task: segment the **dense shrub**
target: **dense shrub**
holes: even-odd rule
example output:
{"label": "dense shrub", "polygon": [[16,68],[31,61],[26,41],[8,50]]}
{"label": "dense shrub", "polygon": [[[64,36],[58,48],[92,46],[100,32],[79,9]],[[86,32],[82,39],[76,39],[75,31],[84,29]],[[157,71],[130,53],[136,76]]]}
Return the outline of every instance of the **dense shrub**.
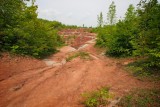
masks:
{"label": "dense shrub", "polygon": [[111,56],[122,57],[127,56],[131,56],[134,49],[131,43],[132,37],[132,35],[135,35],[137,31],[137,29],[135,29],[136,25],[134,22],[136,19],[136,14],[133,6],[131,5],[130,5],[126,13],[126,15],[124,20],[120,20],[116,25],[109,25],[102,28],[98,31],[98,35],[97,44],[98,45],[102,47],[107,47],[107,52],[105,52]]}
{"label": "dense shrub", "polygon": [[[112,56],[118,56],[116,57],[127,56],[144,56],[149,59],[147,59],[149,63],[148,62],[148,67],[160,67],[160,18],[160,5],[157,0],[148,0],[146,1],[142,0],[139,4],[139,6],[137,10],[134,9],[133,5],[130,5],[126,12],[125,17],[124,19],[119,21],[116,25],[111,25],[106,27],[100,28],[97,29],[98,34],[97,39],[97,45],[108,48],[106,53]],[[112,31],[113,27],[114,26],[114,31],[113,29]]]}
{"label": "dense shrub", "polygon": [[[139,6],[136,11],[133,6],[134,5],[130,5],[125,15],[125,18],[114,25],[107,25],[107,26],[97,28],[96,31],[98,33],[97,40],[97,45],[101,47],[105,47],[107,51],[106,53],[110,55],[111,56],[121,57],[132,56],[143,56],[147,63],[145,63],[146,67],[149,68],[160,68],[160,19],[160,5],[157,0],[140,0],[142,1],[138,4]],[[114,30],[113,31],[113,26],[114,26]]]}
{"label": "dense shrub", "polygon": [[149,60],[150,60],[150,64],[147,66],[153,66],[160,67],[160,19],[160,5],[157,0],[152,0],[146,3],[146,2],[140,4],[141,9],[138,9],[139,24],[138,29],[140,29],[138,35],[137,34],[134,38],[133,46],[136,48],[135,53],[145,56],[143,55],[148,56]]}
{"label": "dense shrub", "polygon": [[115,32],[116,28],[117,27],[113,26],[107,25],[107,26],[102,27],[104,28],[97,28],[96,31],[98,34],[96,42],[96,45],[102,47],[107,47],[107,44],[108,46],[111,38],[112,40],[112,34]]}
{"label": "dense shrub", "polygon": [[131,28],[127,27],[127,23],[123,22],[124,21],[119,21],[116,26],[108,26],[99,30],[98,35],[97,43],[96,44],[101,47],[107,47],[107,54],[109,54],[109,55],[118,57],[123,56],[131,56],[132,54],[133,48],[131,43],[130,42],[132,38],[132,36],[131,36],[133,32],[132,33]]}
{"label": "dense shrub", "polygon": [[[2,0],[2,2],[0,4],[0,13],[2,13],[2,15],[0,18],[1,27],[0,32],[0,43],[1,51],[8,51],[24,55],[30,55],[39,58],[52,53],[56,52],[56,47],[62,44],[62,40],[59,35],[58,37],[57,31],[56,31],[61,24],[57,22],[44,21],[37,18],[37,12],[36,14],[37,6],[32,5],[32,6],[27,7],[25,3],[21,1],[17,0],[13,1],[15,0],[8,1],[10,0]],[[8,7],[4,6],[2,5],[8,5]],[[10,17],[6,16],[9,14]]]}

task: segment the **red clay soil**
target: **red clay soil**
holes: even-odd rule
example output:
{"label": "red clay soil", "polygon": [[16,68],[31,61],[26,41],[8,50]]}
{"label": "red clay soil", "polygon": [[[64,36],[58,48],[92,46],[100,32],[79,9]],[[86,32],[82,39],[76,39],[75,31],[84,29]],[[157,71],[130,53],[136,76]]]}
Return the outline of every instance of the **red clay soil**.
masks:
{"label": "red clay soil", "polygon": [[[133,88],[147,88],[158,87],[158,85],[151,82],[147,82],[141,81],[137,79],[130,75],[121,68],[123,68],[122,63],[125,63],[117,60],[100,55],[100,54],[94,46],[94,44],[90,44],[82,51],[88,52],[92,56],[93,56],[92,60],[85,60],[78,58],[73,59],[71,62],[67,62],[65,65],[54,67],[50,66],[46,66],[43,61],[31,58],[21,57],[11,57],[6,54],[1,58],[0,63],[0,107],[84,107],[81,102],[82,100],[81,93],[94,90],[104,86],[110,87],[110,92],[114,94],[115,96],[119,97],[127,93]],[[61,50],[57,55],[57,56],[65,58],[67,51]],[[56,55],[53,55],[53,59]],[[65,47],[61,49],[66,49]]]}
{"label": "red clay soil", "polygon": [[69,45],[77,49],[79,47],[85,43],[86,42],[90,40],[91,40],[96,37],[96,34],[94,33],[90,33],[91,29],[80,28],[78,29],[65,29],[59,32],[59,35],[63,36],[63,37],[68,45]]}
{"label": "red clay soil", "polygon": [[4,56],[0,58],[0,81],[5,80],[10,77],[11,77],[16,74],[28,71],[32,69],[42,68],[46,66],[45,63],[39,60],[32,58],[28,57],[24,57],[20,56],[10,55],[9,53],[5,53],[1,55]]}

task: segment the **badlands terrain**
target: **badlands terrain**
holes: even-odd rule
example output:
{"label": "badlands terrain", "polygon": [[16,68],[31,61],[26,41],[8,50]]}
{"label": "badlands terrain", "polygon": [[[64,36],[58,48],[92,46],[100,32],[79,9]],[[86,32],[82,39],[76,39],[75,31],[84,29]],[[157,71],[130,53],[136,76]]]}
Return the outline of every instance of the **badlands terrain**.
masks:
{"label": "badlands terrain", "polygon": [[[83,97],[80,95],[85,92],[92,91],[98,89],[102,87],[110,87],[110,92],[115,96],[111,102],[108,106],[115,106],[114,102],[119,99],[124,95],[134,88],[145,88],[158,87],[159,85],[155,83],[143,81],[139,80],[128,73],[124,70],[124,66],[131,62],[135,60],[130,58],[124,59],[116,59],[105,56],[104,50],[99,48],[95,47],[96,37],[96,33],[90,33],[90,29],[84,29],[66,29],[59,32],[59,34],[65,38],[66,46],[61,47],[57,53],[50,56],[44,59],[36,59],[28,57],[19,56],[11,55],[7,53],[3,53],[0,60],[0,107],[85,107],[82,103]],[[85,58],[77,57],[67,60],[71,56],[80,52],[87,53],[88,56]]]}

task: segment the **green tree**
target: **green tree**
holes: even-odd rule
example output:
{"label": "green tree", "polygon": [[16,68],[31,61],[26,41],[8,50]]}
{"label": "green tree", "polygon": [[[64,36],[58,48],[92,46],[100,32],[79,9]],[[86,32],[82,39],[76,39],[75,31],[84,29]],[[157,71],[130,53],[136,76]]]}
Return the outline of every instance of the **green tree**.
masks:
{"label": "green tree", "polygon": [[116,23],[116,6],[114,2],[113,1],[109,7],[109,10],[107,14],[107,16],[108,24],[112,25]]}
{"label": "green tree", "polygon": [[126,13],[125,14],[125,20],[128,21],[134,20],[136,17],[136,12],[135,8],[131,3],[128,8]]}
{"label": "green tree", "polygon": [[[9,31],[9,30],[19,26],[21,22],[24,18],[23,13],[25,12],[21,10],[25,10],[26,7],[23,1],[19,0],[1,0],[0,5],[0,15],[1,13],[0,18],[0,51],[4,50],[5,49],[9,49],[14,42],[15,36],[11,35],[13,33],[7,31]],[[10,37],[9,35],[10,33]]]}
{"label": "green tree", "polygon": [[125,19],[124,20],[120,20],[116,25],[116,30],[110,34],[112,35],[107,37],[109,38],[108,39],[107,44],[108,49],[107,53],[112,56],[123,57],[127,56],[131,56],[133,51],[134,50],[132,45],[131,43],[133,35],[135,35],[137,32],[136,26],[137,26],[135,22],[136,22],[136,14],[133,6],[131,5],[130,5],[125,15]]}
{"label": "green tree", "polygon": [[103,27],[103,15],[101,11],[100,15],[97,16],[98,27]]}
{"label": "green tree", "polygon": [[20,19],[23,15],[23,11],[22,10],[26,8],[24,3],[20,0],[1,0],[0,5],[0,23],[1,31],[3,28],[12,27],[10,26],[15,26],[19,23]]}
{"label": "green tree", "polygon": [[[0,13],[2,14],[0,17],[0,47],[1,51],[9,51],[11,52],[20,54],[33,56],[39,58],[44,56],[55,52],[56,51],[56,47],[62,43],[61,40],[61,38],[57,35],[57,31],[53,28],[54,24],[53,26],[49,26],[51,22],[45,22],[37,18],[37,14],[36,12],[38,7],[35,5],[34,4],[34,0],[32,0],[32,4],[31,6],[27,6],[24,2],[23,0],[2,0],[2,2],[0,2]],[[25,0],[28,1],[30,0]]]}
{"label": "green tree", "polygon": [[136,53],[137,53],[144,56],[148,56],[150,61],[149,66],[156,66],[160,67],[160,19],[160,5],[157,0],[150,0],[147,2],[143,0],[142,0],[140,4],[139,4],[140,6],[138,10],[139,22],[139,27],[138,25],[139,30],[139,34],[135,36],[134,40],[135,38],[134,46],[136,49]]}

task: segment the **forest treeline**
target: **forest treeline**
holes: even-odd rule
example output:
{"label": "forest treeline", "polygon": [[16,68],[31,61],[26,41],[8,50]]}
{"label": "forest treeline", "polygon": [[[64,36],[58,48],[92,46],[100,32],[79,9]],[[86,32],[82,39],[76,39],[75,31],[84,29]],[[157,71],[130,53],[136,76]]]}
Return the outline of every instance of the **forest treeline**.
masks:
{"label": "forest treeline", "polygon": [[56,47],[62,45],[63,41],[61,37],[57,34],[57,31],[63,28],[73,28],[77,26],[67,26],[59,22],[55,21],[50,21],[42,19],[37,18],[38,15],[36,11],[37,11],[38,6],[34,5],[35,0],[29,1],[31,0],[1,0],[0,5],[0,51],[10,51],[8,52],[24,55],[29,55],[38,58],[40,58],[50,54],[56,52]]}
{"label": "forest treeline", "polygon": [[139,4],[138,4],[136,9],[133,5],[129,6],[125,14],[124,18],[116,22],[116,6],[113,1],[111,5],[110,4],[109,10],[107,16],[107,23],[108,24],[104,23],[104,19],[102,12],[98,17],[98,27],[94,30],[99,33],[98,34],[96,46],[97,45],[101,47],[105,47],[107,49],[106,54],[111,56],[118,57],[139,56],[140,56],[144,57],[147,63],[147,66],[154,67],[160,67],[160,5],[157,0],[141,0]]}

